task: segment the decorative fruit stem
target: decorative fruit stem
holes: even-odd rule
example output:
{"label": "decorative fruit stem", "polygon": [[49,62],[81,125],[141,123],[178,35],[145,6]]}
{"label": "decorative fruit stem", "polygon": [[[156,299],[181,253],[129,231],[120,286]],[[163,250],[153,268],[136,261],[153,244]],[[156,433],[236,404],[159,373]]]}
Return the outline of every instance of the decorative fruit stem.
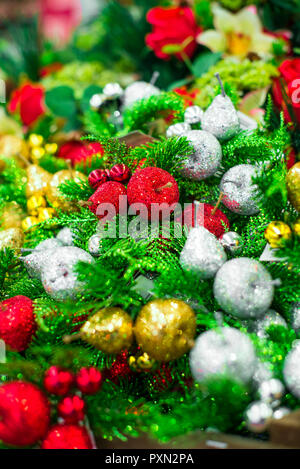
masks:
{"label": "decorative fruit stem", "polygon": [[217,74],[216,72],[215,76],[217,79],[220,85],[221,89],[221,93],[223,97],[226,97],[226,93],[225,92],[223,83],[218,72]]}
{"label": "decorative fruit stem", "polygon": [[216,204],[214,208],[211,213],[212,216],[214,216],[224,196],[224,193],[222,192],[220,192],[220,194]]}
{"label": "decorative fruit stem", "polygon": [[151,78],[150,83],[152,85],[154,85],[156,82],[160,74],[160,72],[156,71],[154,71]]}
{"label": "decorative fruit stem", "polygon": [[163,189],[172,187],[173,184],[170,182],[167,183],[163,186],[159,187],[154,190],[157,192],[161,192]]}

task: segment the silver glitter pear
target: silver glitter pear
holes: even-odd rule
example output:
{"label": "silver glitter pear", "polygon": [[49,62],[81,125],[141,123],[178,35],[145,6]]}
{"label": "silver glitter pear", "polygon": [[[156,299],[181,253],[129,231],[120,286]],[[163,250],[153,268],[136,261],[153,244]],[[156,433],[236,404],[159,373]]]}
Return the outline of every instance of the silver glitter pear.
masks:
{"label": "silver glitter pear", "polygon": [[62,244],[66,246],[70,246],[74,245],[74,239],[75,237],[72,231],[69,227],[65,227],[59,231],[56,237]]}
{"label": "silver glitter pear", "polygon": [[124,94],[124,90],[122,88],[119,83],[109,83],[105,85],[103,89],[103,94],[107,97],[112,99],[116,99],[120,98]]}
{"label": "silver glitter pear", "polygon": [[49,238],[41,242],[35,247],[34,251],[41,251],[49,249],[55,249],[62,246],[63,245],[62,241],[56,238]]}
{"label": "silver glitter pear", "polygon": [[242,257],[229,260],[223,265],[217,273],[214,282],[213,290],[216,299],[223,310],[232,315],[242,319],[257,318],[263,315],[268,309],[272,303],[274,292],[274,288],[272,278],[266,268],[259,262],[253,259]]}
{"label": "silver glitter pear", "polygon": [[151,96],[160,94],[160,89],[153,85],[144,81],[137,81],[127,86],[124,92],[122,100],[123,108],[124,109],[131,107],[135,102],[144,98],[148,98]]}
{"label": "silver glitter pear", "polygon": [[300,329],[300,302],[296,302],[292,305],[291,310],[291,326],[297,333]]}
{"label": "silver glitter pear", "polygon": [[192,130],[184,134],[193,146],[195,151],[187,159],[183,161],[183,166],[181,170],[182,173],[185,177],[196,180],[203,180],[215,174],[221,164],[222,156],[222,149],[220,144],[216,138],[210,133],[200,130]]}
{"label": "silver glitter pear", "polygon": [[190,368],[194,379],[198,382],[202,382],[209,378],[216,376],[224,376],[247,384],[251,379],[255,370],[256,358],[255,351],[252,343],[248,336],[237,329],[229,327],[223,327],[216,330],[210,330],[203,333],[196,339],[195,344],[190,354]]}
{"label": "silver glitter pear", "polygon": [[257,433],[261,433],[265,431],[268,427],[270,420],[273,415],[273,411],[270,405],[262,401],[256,401],[251,403],[246,410],[245,415],[246,424],[248,429],[253,432]]}
{"label": "silver glitter pear", "polygon": [[254,321],[252,325],[251,326],[251,331],[253,331],[258,337],[263,338],[267,338],[268,336],[267,331],[266,331],[270,326],[274,325],[278,325],[282,326],[287,327],[287,323],[281,315],[275,311],[271,309],[270,309],[260,318]]}
{"label": "silver glitter pear", "polygon": [[280,407],[275,410],[274,409],[273,418],[276,419],[280,419],[291,413],[291,410],[289,408],[285,407]]}
{"label": "silver glitter pear", "polygon": [[237,112],[231,100],[228,96],[224,96],[220,95],[216,96],[211,104],[204,113],[201,121],[201,125],[202,129],[213,134],[218,140],[223,141],[227,140],[235,136],[240,130],[240,124]]}
{"label": "silver glitter pear", "polygon": [[185,136],[185,134],[191,130],[191,128],[189,124],[184,122],[180,122],[169,126],[166,131],[166,137],[169,138],[175,136]]}
{"label": "silver glitter pear", "polygon": [[225,232],[219,239],[219,241],[225,250],[231,253],[232,254],[236,254],[240,253],[243,247],[242,238],[238,233],[231,231],[227,232]]}
{"label": "silver glitter pear", "polygon": [[285,389],[283,383],[279,380],[274,378],[269,380],[263,381],[260,385],[258,389],[258,393],[261,400],[268,403],[272,405],[275,401],[278,405],[279,404],[279,400],[283,397]]}
{"label": "silver glitter pear", "polygon": [[300,342],[298,339],[285,359],[283,371],[283,374],[286,385],[293,395],[300,399]]}
{"label": "silver glitter pear", "polygon": [[74,300],[78,294],[84,293],[84,283],[79,281],[77,273],[73,270],[78,261],[81,261],[90,263],[94,261],[93,257],[85,251],[77,247],[69,246],[65,246],[52,250],[46,251],[49,255],[48,259],[44,264],[41,276],[41,280],[46,292],[55,300],[61,301]]}
{"label": "silver glitter pear", "polygon": [[222,202],[225,206],[233,212],[242,215],[252,215],[259,212],[259,208],[255,199],[255,193],[256,187],[252,182],[252,178],[256,173],[257,169],[254,165],[243,164],[232,167],[223,176],[220,185],[220,189],[224,194]]}
{"label": "silver glitter pear", "polygon": [[226,254],[223,248],[220,244],[215,236],[202,226],[191,229],[188,235],[187,240],[180,255],[180,265],[186,270],[197,273],[201,278],[205,279],[212,278],[224,263],[226,262],[227,258]]}
{"label": "silver glitter pear", "polygon": [[34,251],[30,254],[23,258],[23,261],[29,276],[32,278],[36,278],[40,280],[41,279],[41,275],[44,264],[48,261],[49,257],[49,253],[55,251],[52,249],[47,249],[39,251]]}
{"label": "silver glitter pear", "polygon": [[98,257],[100,256],[102,252],[101,245],[101,241],[102,237],[98,234],[95,234],[91,236],[88,241],[88,250],[90,254],[96,257]]}
{"label": "silver glitter pear", "polygon": [[201,122],[204,112],[203,111],[199,106],[195,105],[194,105],[186,108],[184,115],[184,121],[189,124],[193,124]]}

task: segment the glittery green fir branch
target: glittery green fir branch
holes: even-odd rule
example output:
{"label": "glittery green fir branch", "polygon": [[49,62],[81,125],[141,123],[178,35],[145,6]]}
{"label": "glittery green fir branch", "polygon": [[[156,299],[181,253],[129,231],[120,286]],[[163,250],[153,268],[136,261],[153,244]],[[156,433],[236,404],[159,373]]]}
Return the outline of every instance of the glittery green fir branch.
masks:
{"label": "glittery green fir branch", "polygon": [[0,203],[3,202],[15,201],[23,206],[26,206],[26,195],[25,197],[26,178],[25,171],[19,166],[13,158],[2,158],[5,164],[5,168],[0,175]]}
{"label": "glittery green fir branch", "polygon": [[107,137],[111,137],[115,135],[117,131],[114,125],[105,120],[102,115],[95,111],[89,110],[84,114],[83,121],[84,128],[88,133],[100,138],[103,136]]}
{"label": "glittery green fir branch", "polygon": [[87,181],[83,181],[77,182],[73,180],[67,180],[67,181],[59,186],[59,190],[60,192],[66,199],[80,201],[84,201],[88,199],[93,193],[94,191],[93,190]]}

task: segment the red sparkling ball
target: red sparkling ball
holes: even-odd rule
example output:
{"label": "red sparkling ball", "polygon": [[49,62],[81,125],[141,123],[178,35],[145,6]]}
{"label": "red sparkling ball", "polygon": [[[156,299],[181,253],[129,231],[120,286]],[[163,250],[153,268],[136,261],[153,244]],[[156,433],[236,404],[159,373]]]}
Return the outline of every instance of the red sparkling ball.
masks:
{"label": "red sparkling ball", "polygon": [[100,143],[96,142],[85,142],[73,140],[63,144],[60,148],[57,156],[66,160],[70,160],[73,165],[82,161],[85,161],[90,158],[97,154],[103,154],[103,149]]}
{"label": "red sparkling ball", "polygon": [[57,395],[65,395],[69,392],[74,380],[72,373],[59,367],[55,366],[51,366],[45,373],[44,382],[44,386],[46,390],[50,393]]}
{"label": "red sparkling ball", "polygon": [[80,369],[76,376],[76,383],[78,388],[82,393],[87,394],[93,394],[97,392],[100,388],[102,383],[102,377],[101,373],[97,368],[93,367],[85,367]]}
{"label": "red sparkling ball", "polygon": [[4,443],[19,446],[23,446],[32,445],[44,437],[48,429],[50,420],[50,407],[47,398],[39,388],[33,384],[21,381],[13,381],[0,386],[0,438]]}
{"label": "red sparkling ball", "polygon": [[62,399],[62,400],[58,405],[58,412],[61,417],[68,423],[77,423],[81,420],[83,420],[84,416],[85,405],[84,401],[80,396],[75,395],[73,396],[68,396]]}
{"label": "red sparkling ball", "polygon": [[[203,203],[203,213],[200,206],[198,213],[197,219],[198,225],[203,226],[218,238],[220,238],[230,226],[229,221],[225,214],[221,210],[217,209],[213,215],[214,206],[209,204]],[[183,211],[182,216],[177,218],[176,221],[185,224],[188,228],[195,227],[195,205],[191,204]]]}
{"label": "red sparkling ball", "polygon": [[[157,219],[161,217],[161,213],[157,212],[151,214],[151,208],[152,204],[166,204],[170,206],[177,203],[179,199],[179,192],[177,183],[173,177],[166,171],[160,168],[152,167],[147,167],[136,172],[131,178],[127,186],[128,202],[131,205],[137,203],[141,203],[146,206],[148,219]],[[141,216],[143,216],[143,212],[141,210]]]}
{"label": "red sparkling ball", "polygon": [[44,449],[92,449],[93,447],[91,440],[87,431],[85,427],[77,425],[71,424],[65,424],[61,425],[56,425],[51,428],[48,433],[42,444],[41,448]]}
{"label": "red sparkling ball", "polygon": [[117,164],[111,168],[109,173],[110,177],[111,180],[120,182],[124,182],[128,180],[131,174],[130,168],[124,164]]}
{"label": "red sparkling ball", "polygon": [[32,300],[27,297],[19,295],[6,300],[5,300],[0,303],[0,338],[4,340],[6,345],[13,350],[20,352],[26,349],[29,344],[36,329],[35,316],[33,310],[33,305]]}
{"label": "red sparkling ball", "polygon": [[89,202],[93,202],[89,207],[92,212],[100,219],[107,215],[107,210],[101,210],[100,204],[112,204],[115,209],[115,213],[112,214],[108,213],[107,219],[112,217],[119,212],[119,197],[126,195],[126,189],[121,183],[110,181],[101,185],[89,199]]}
{"label": "red sparkling ball", "polygon": [[90,173],[88,177],[88,181],[90,185],[93,189],[97,189],[100,185],[108,181],[109,177],[108,171],[101,169],[96,169]]}

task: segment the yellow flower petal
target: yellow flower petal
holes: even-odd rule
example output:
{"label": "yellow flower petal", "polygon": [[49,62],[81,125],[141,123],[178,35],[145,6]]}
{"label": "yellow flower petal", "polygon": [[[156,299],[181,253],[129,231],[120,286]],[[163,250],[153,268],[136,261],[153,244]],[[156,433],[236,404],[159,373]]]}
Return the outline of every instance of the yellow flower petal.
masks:
{"label": "yellow flower petal", "polygon": [[236,31],[240,32],[248,36],[253,36],[253,35],[261,32],[262,31],[262,27],[261,22],[259,18],[255,13],[250,10],[246,8],[242,10],[236,15],[237,24],[237,28],[238,28]]}
{"label": "yellow flower petal", "polygon": [[226,48],[227,45],[225,36],[220,32],[213,30],[208,30],[198,35],[197,40],[198,43],[204,45],[214,52],[223,52],[227,49]]}
{"label": "yellow flower petal", "polygon": [[214,18],[213,20],[214,24],[216,30],[221,32],[226,33],[233,31],[235,31],[236,25],[236,15],[229,12],[221,7],[219,4],[213,3],[212,6],[212,11]]}

